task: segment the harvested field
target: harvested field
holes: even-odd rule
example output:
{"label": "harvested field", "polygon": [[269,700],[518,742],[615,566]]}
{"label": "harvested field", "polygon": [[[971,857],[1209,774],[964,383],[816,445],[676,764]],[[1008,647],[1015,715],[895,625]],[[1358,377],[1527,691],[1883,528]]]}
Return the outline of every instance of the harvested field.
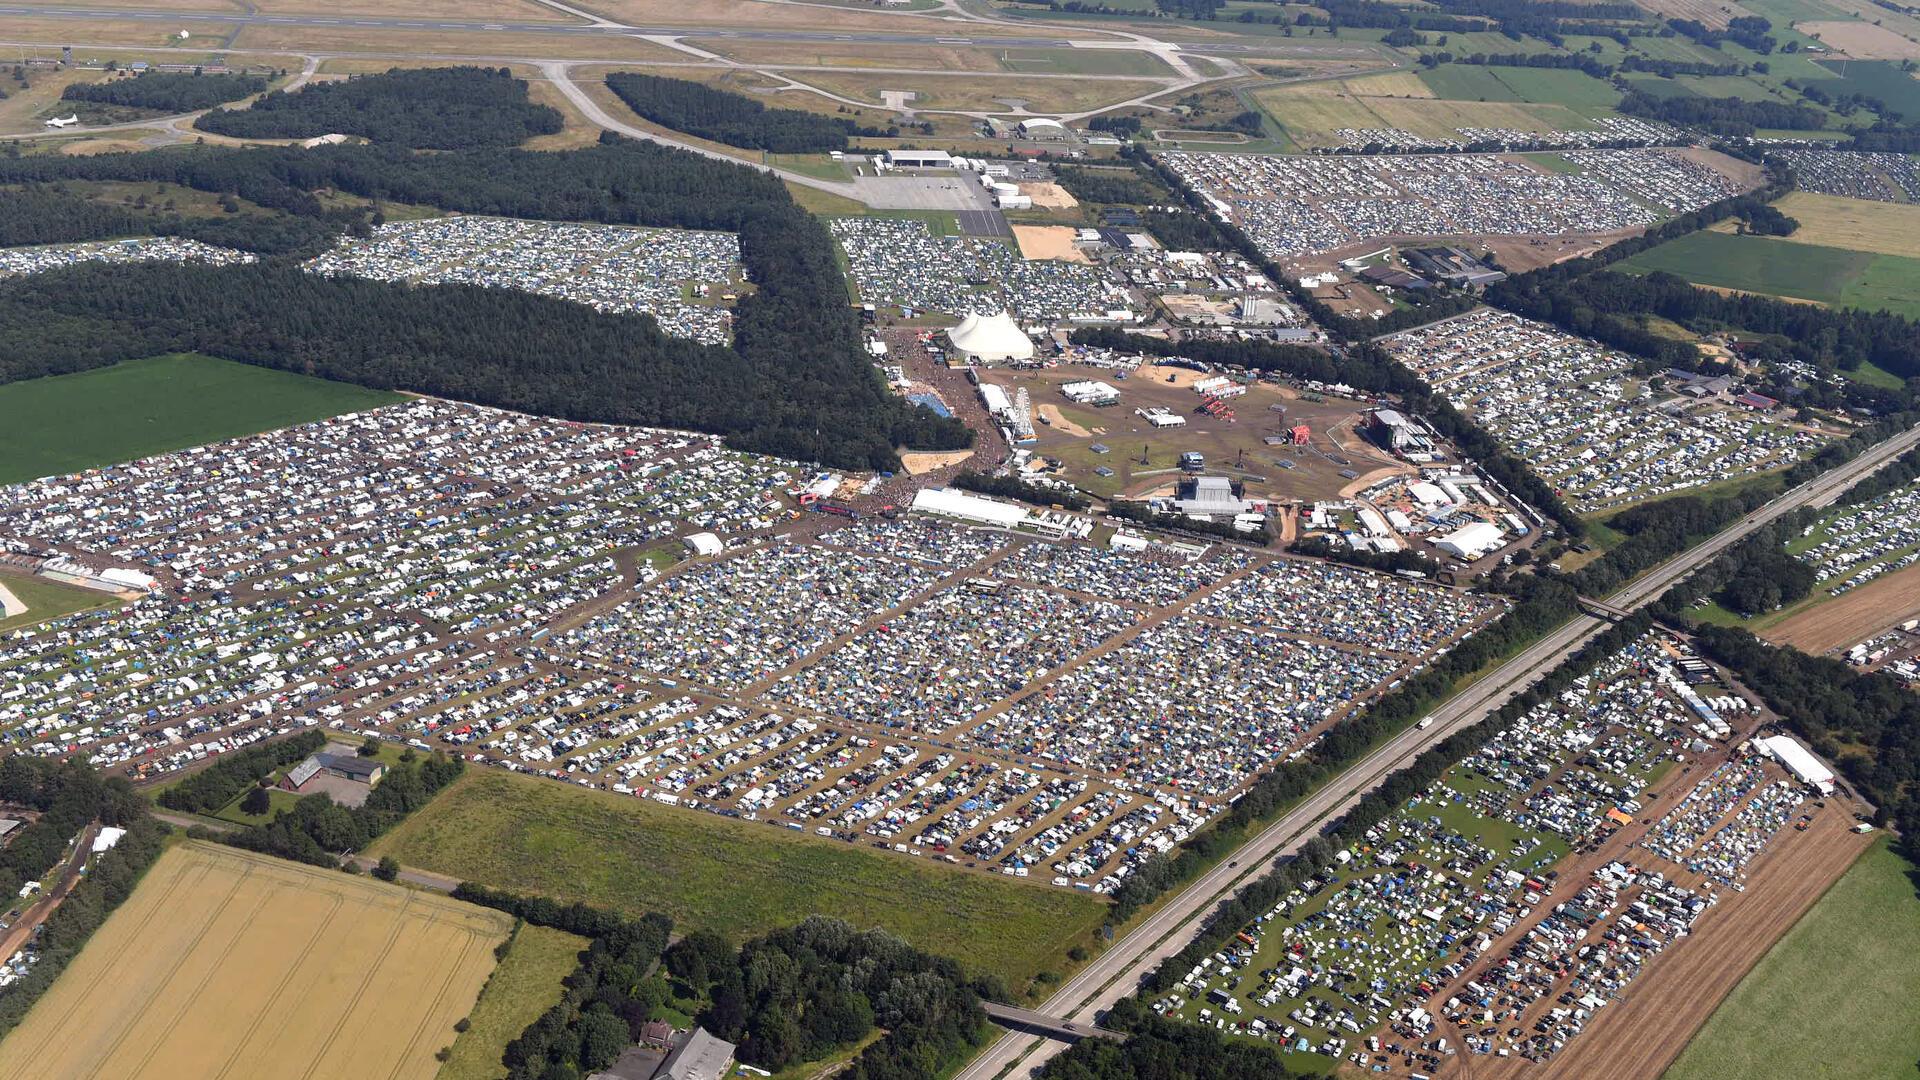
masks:
{"label": "harvested field", "polygon": [[1697,21],[1712,29],[1725,29],[1732,18],[1753,15],[1751,11],[1728,0],[1636,0],[1639,6],[1666,19],[1689,19]]}
{"label": "harvested field", "polygon": [[1834,599],[1811,605],[1760,631],[1761,636],[1774,643],[1792,646],[1816,655],[1847,648],[1907,619],[1920,615],[1920,564],[1887,575]]}
{"label": "harvested field", "polygon": [[1771,947],[1802,917],[1855,860],[1871,839],[1848,832],[1853,822],[1844,802],[1816,814],[1812,828],[1805,832],[1786,831],[1752,867],[1745,892],[1722,892],[1719,904],[1702,917],[1693,934],[1679,946],[1655,958],[1638,981],[1639,991],[1602,1009],[1579,1037],[1542,1069],[1518,1058],[1475,1062],[1474,1075],[1481,1080],[1491,1078],[1606,1077],[1610,1080],[1658,1080],[1717,1006]]}
{"label": "harvested field", "polygon": [[511,917],[435,895],[191,840],[167,853],[0,1048],[0,1078],[246,1076],[286,1075],[287,1062],[300,1062],[304,1076],[430,1078],[439,1070],[434,1053],[454,1040],[454,1023],[470,1009],[494,964],[492,951],[510,932]]}
{"label": "harvested field", "polygon": [[1793,28],[1819,40],[1834,51],[1855,59],[1872,60],[1876,59],[1891,60],[1920,59],[1920,45],[1883,26],[1855,20],[1799,22]]}
{"label": "harvested field", "polygon": [[[1801,224],[1794,233],[1780,239],[1792,243],[1830,247],[1904,257],[1920,257],[1920,205],[1883,203],[1796,191],[1788,194],[1774,205]],[[1716,231],[1731,231],[1730,226],[1715,226]]]}
{"label": "harvested field", "polygon": [[1735,1080],[1758,1075],[1792,1076],[1802,1080],[1839,1080],[1906,1076],[1920,1053],[1920,1026],[1912,1022],[1912,1004],[1920,992],[1920,900],[1914,893],[1914,867],[1890,849],[1890,836],[1875,844],[1737,987],[1666,1075],[1666,1080]]}
{"label": "harvested field", "polygon": [[1074,245],[1076,230],[1069,226],[1050,226],[1012,225],[1012,229],[1023,259],[1040,260],[1052,259],[1084,263],[1089,262],[1087,256]]}

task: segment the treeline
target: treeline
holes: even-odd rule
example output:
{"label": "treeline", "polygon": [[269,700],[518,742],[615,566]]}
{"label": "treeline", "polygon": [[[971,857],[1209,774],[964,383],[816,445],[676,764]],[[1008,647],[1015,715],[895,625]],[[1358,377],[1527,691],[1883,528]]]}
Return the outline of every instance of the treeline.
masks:
{"label": "treeline", "polygon": [[1185,534],[1234,542],[1266,546],[1272,542],[1273,534],[1264,520],[1256,530],[1244,531],[1229,523],[1198,519],[1177,512],[1156,512],[1145,502],[1115,499],[1109,502],[1107,513],[1111,516],[1159,531]]}
{"label": "treeline", "polygon": [[878,129],[857,126],[850,120],[797,109],[772,108],[744,94],[714,88],[697,82],[628,72],[609,73],[605,83],[635,114],[676,131],[736,147],[779,153],[804,153],[846,150],[852,136],[887,137],[899,134],[897,128]]}
{"label": "treeline", "polygon": [[1054,169],[1057,182],[1079,202],[1142,205],[1167,202],[1170,197],[1163,187],[1146,179],[1134,170],[1097,169],[1080,166],[1060,165]]}
{"label": "treeline", "polygon": [[1766,18],[1758,16],[1738,16],[1730,19],[1727,27],[1718,30],[1710,28],[1696,20],[1675,18],[1667,20],[1667,26],[1679,34],[1709,48],[1719,49],[1723,42],[1730,41],[1750,51],[1764,55],[1771,53],[1778,43],[1770,34],[1771,24]]}
{"label": "treeline", "polygon": [[[1393,690],[1333,725],[1302,757],[1281,763],[1254,783],[1221,817],[1169,853],[1158,855],[1139,866],[1115,892],[1113,922],[1123,922],[1170,889],[1191,880],[1239,846],[1260,822],[1328,782],[1382,742],[1409,726],[1445,701],[1461,680],[1526,648],[1579,612],[1576,594],[1562,583],[1529,576],[1514,580],[1514,606],[1491,624],[1458,644]],[[1231,937],[1252,915],[1210,922],[1210,931],[1187,952],[1202,956],[1218,947],[1217,934]],[[1371,795],[1363,807],[1390,807],[1443,771],[1444,765],[1413,786],[1399,785],[1378,805]],[[1462,738],[1462,732],[1439,744],[1444,749]],[[1270,900],[1253,906],[1256,914],[1272,904]],[[1321,862],[1331,858],[1334,849],[1326,849]],[[1181,974],[1194,962],[1177,965]]]}
{"label": "treeline", "polygon": [[1073,333],[1075,343],[1164,356],[1180,355],[1215,366],[1274,372],[1328,384],[1343,383],[1369,394],[1395,396],[1475,462],[1487,476],[1560,523],[1573,536],[1583,535],[1585,524],[1525,463],[1377,345],[1366,343],[1345,347],[1336,353],[1310,347],[1249,341],[1165,340],[1132,335],[1110,328],[1086,328]]}
{"label": "treeline", "polygon": [[1448,62],[1475,66],[1540,68],[1578,70],[1597,78],[1606,79],[1614,75],[1614,68],[1588,54],[1576,53],[1531,53],[1495,54],[1477,53],[1461,56],[1445,51],[1423,55],[1418,58],[1422,66],[1432,68]]}
{"label": "treeline", "polygon": [[1141,216],[1143,224],[1168,250],[1185,251],[1228,251],[1234,248],[1232,238],[1223,233],[1212,219],[1197,212],[1180,210],[1147,209]]}
{"label": "treeline", "polygon": [[1289,548],[1293,553],[1342,563],[1380,572],[1395,573],[1404,571],[1434,577],[1445,570],[1441,564],[1411,549],[1402,549],[1392,552],[1381,552],[1370,550],[1357,550],[1342,542],[1338,542],[1322,537],[1312,537],[1295,541]]}
{"label": "treeline", "polygon": [[1037,484],[1006,474],[989,474],[968,470],[956,474],[952,481],[953,486],[979,493],[1013,499],[1044,507],[1059,506],[1068,510],[1085,510],[1091,503],[1088,498],[1071,488]]}
{"label": "treeline", "polygon": [[246,109],[218,109],[197,119],[195,128],[235,138],[303,139],[334,133],[361,136],[378,142],[416,149],[466,150],[515,146],[531,137],[559,133],[564,123],[558,110],[529,102],[527,82],[514,78],[508,68],[450,67],[393,70],[383,74],[354,77],[342,82],[310,84],[296,91],[279,91],[262,97]]}
{"label": "treeline", "polygon": [[1103,1027],[1128,1034],[1126,1043],[1103,1039],[1081,1039],[1047,1062],[1037,1076],[1042,1080],[1234,1080],[1305,1080],[1322,1075],[1295,1071],[1272,1045],[1230,1038],[1211,1026],[1160,1017],[1132,996],[1116,1002],[1101,1021]]}
{"label": "treeline", "polygon": [[0,802],[36,810],[40,816],[17,830],[5,848],[0,850],[0,886],[6,896],[14,896],[26,883],[42,879],[70,852],[72,842],[89,823],[96,821],[109,825],[126,825],[144,814],[143,804],[123,780],[106,780],[85,764],[13,753],[0,760]]}
{"label": "treeline", "polygon": [[1196,964],[1223,946],[1256,917],[1264,914],[1292,890],[1329,867],[1338,851],[1364,839],[1366,832],[1430,786],[1440,776],[1538,705],[1550,701],[1598,664],[1645,633],[1653,625],[1645,614],[1638,614],[1609,627],[1570,658],[1481,722],[1448,736],[1419,755],[1410,765],[1389,775],[1363,797],[1349,811],[1304,844],[1297,855],[1245,887],[1210,913],[1203,931],[1181,951],[1166,959],[1146,981],[1147,991],[1159,994],[1177,983]]}
{"label": "treeline", "polygon": [[1742,629],[1703,625],[1695,628],[1694,644],[1704,656],[1729,668],[1741,682],[1755,691],[1824,757],[1836,763],[1842,773],[1877,807],[1876,822],[1897,828],[1900,848],[1908,858],[1920,862],[1920,697],[1886,674],[1858,672],[1842,660],[1811,656],[1792,648],[1771,646]]}
{"label": "treeline", "polygon": [[33,943],[38,955],[34,965],[0,992],[0,1036],[11,1031],[54,983],[107,917],[133,892],[143,874],[162,853],[169,830],[137,805],[137,796],[126,793],[132,804],[117,822],[127,830],[113,848],[93,858],[87,873],[41,926]]}
{"label": "treeline", "polygon": [[633,921],[581,904],[562,905],[545,897],[523,897],[464,882],[452,891],[453,898],[508,912],[523,922],[587,937],[591,942],[575,971],[564,980],[563,997],[506,1046],[501,1064],[507,1066],[509,1080],[572,1080],[605,1069],[636,1041],[659,1001],[653,970],[671,936],[673,924],[665,915],[649,914]]}
{"label": "treeline", "polygon": [[770,1071],[821,1058],[859,1043],[878,1028],[889,1034],[863,1051],[841,1075],[856,1080],[900,1080],[932,1076],[984,1041],[986,1018],[978,1003],[984,997],[1005,999],[1005,989],[992,980],[972,981],[954,961],[928,954],[879,929],[860,931],[842,920],[816,915],[799,924],[747,942],[737,952],[715,935],[696,932],[676,943],[665,956],[668,972],[709,1005],[697,1018],[708,1031],[737,1044],[740,1062]]}
{"label": "treeline", "polygon": [[1699,129],[1726,136],[1750,136],[1758,129],[1821,130],[1831,122],[1826,113],[1808,106],[1769,101],[1752,101],[1736,97],[1658,96],[1635,90],[1626,94],[1615,108],[1621,113],[1680,126]]}
{"label": "treeline", "polygon": [[1643,326],[1646,316],[1658,316],[1695,330],[1730,328],[1784,339],[1789,354],[1808,363],[1850,372],[1869,362],[1903,379],[1920,375],[1920,326],[1894,313],[1801,304],[1750,294],[1725,294],[1699,288],[1679,277],[1662,271],[1639,276],[1608,272],[1578,275],[1570,263],[1499,282],[1486,293],[1489,302],[1528,317],[1546,321],[1664,365],[1688,366],[1699,356],[1693,344],[1661,336]]}
{"label": "treeline", "polygon": [[297,217],[275,212],[237,213],[219,216],[187,216],[161,208],[119,206],[67,193],[52,186],[39,184],[0,191],[0,246],[12,247],[90,241],[139,236],[171,236],[262,254],[313,255],[327,248],[349,221]]}
{"label": "treeline", "polygon": [[[567,418],[681,426],[724,434],[741,449],[853,468],[897,468],[896,448],[953,449],[972,445],[970,429],[890,395],[862,354],[859,325],[826,226],[793,203],[778,180],[757,170],[606,134],[597,146],[564,153],[488,150],[421,155],[380,146],[205,148],[85,157],[0,157],[0,183],[100,180],[162,181],[236,196],[302,217],[326,220],[334,213],[313,194],[320,190],[504,216],[734,231],[755,290],[736,305],[732,349],[704,346],[660,334],[647,316],[606,316],[567,302],[508,291],[324,281],[292,270],[163,266],[74,268],[0,285],[0,308],[35,314],[0,332],[0,378],[11,379],[113,363],[173,338],[199,341],[219,356],[455,396]],[[187,297],[207,297],[225,316],[182,309]],[[223,317],[257,315],[261,322],[220,325]],[[363,329],[369,318],[405,345]]]}
{"label": "treeline", "polygon": [[359,808],[340,806],[324,793],[308,795],[264,825],[254,829],[212,834],[212,838],[236,847],[320,866],[337,867],[341,854],[361,850],[460,776],[466,764],[459,758],[435,754],[424,758],[407,751],[401,762],[389,768]]}
{"label": "treeline", "polygon": [[266,90],[268,79],[256,75],[146,72],[133,77],[97,83],[77,83],[66,86],[61,95],[63,100],[182,113],[206,109]]}
{"label": "treeline", "polygon": [[178,781],[157,796],[158,805],[187,812],[208,813],[219,810],[276,770],[304,759],[326,745],[327,736],[319,730],[305,730],[283,740],[261,742],[237,751],[219,755],[211,765]]}
{"label": "treeline", "polygon": [[1648,570],[1707,539],[1766,504],[1782,492],[1835,468],[1920,419],[1912,413],[1896,413],[1821,448],[1818,452],[1771,477],[1761,478],[1727,494],[1717,496],[1681,495],[1628,508],[1608,519],[1608,526],[1627,537],[1599,558],[1563,578],[1583,595],[1603,598]]}

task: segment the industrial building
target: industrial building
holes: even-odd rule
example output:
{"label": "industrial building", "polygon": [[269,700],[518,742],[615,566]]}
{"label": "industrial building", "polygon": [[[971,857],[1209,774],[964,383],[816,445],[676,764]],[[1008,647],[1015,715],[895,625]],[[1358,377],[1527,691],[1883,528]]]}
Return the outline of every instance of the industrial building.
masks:
{"label": "industrial building", "polygon": [[724,549],[724,543],[712,532],[698,532],[688,536],[683,540],[683,544],[688,553],[696,557],[706,557],[720,554]]}
{"label": "industrial building", "polygon": [[964,360],[978,363],[1030,361],[1036,352],[1033,342],[1019,327],[1009,313],[1003,311],[992,316],[982,316],[977,313],[970,314],[947,333],[953,352]]}
{"label": "industrial building", "polygon": [[1083,380],[1064,384],[1060,388],[1063,395],[1073,403],[1097,406],[1108,406],[1118,403],[1121,395],[1116,388],[1106,382],[1097,380]]}
{"label": "industrial building", "polygon": [[953,168],[953,160],[949,152],[938,150],[896,150],[886,150],[884,155],[885,163],[892,167],[925,168]]}
{"label": "industrial building", "polygon": [[1791,736],[1783,734],[1756,740],[1756,746],[1780,762],[1795,778],[1819,791],[1822,796],[1832,796],[1834,789],[1834,773],[1805,746]]}
{"label": "industrial building", "polygon": [[1501,547],[1505,541],[1505,533],[1498,526],[1485,522],[1473,522],[1435,541],[1435,547],[1464,561],[1471,562]]}

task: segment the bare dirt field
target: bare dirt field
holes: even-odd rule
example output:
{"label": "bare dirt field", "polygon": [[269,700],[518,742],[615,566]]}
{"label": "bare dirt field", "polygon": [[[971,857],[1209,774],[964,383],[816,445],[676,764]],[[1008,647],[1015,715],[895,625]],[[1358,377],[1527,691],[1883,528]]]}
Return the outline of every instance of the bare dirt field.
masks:
{"label": "bare dirt field", "polygon": [[1091,431],[1064,416],[1056,404],[1042,404],[1036,407],[1039,415],[1048,425],[1067,435],[1084,438],[1091,437]]}
{"label": "bare dirt field", "polygon": [[1851,646],[1905,620],[1920,615],[1920,564],[1881,577],[1844,595],[1806,608],[1760,631],[1760,635],[1773,643],[1790,645],[1816,655]]}
{"label": "bare dirt field", "polygon": [[973,455],[973,450],[957,450],[944,452],[905,452],[900,455],[903,467],[909,475],[917,476],[963,462]]}
{"label": "bare dirt field", "polygon": [[1089,261],[1086,255],[1074,245],[1076,230],[1070,226],[1051,226],[1013,225],[1011,227],[1023,258],[1029,260],[1058,260],[1085,263]]}
{"label": "bare dirt field", "polygon": [[1745,892],[1723,892],[1718,906],[1703,916],[1692,935],[1652,961],[1625,998],[1602,1009],[1585,1031],[1542,1068],[1514,1058],[1493,1065],[1475,1062],[1475,1078],[1583,1078],[1604,1076],[1611,1080],[1657,1080],[1719,1004],[1776,941],[1824,894],[1872,840],[1848,831],[1854,821],[1841,804],[1830,801],[1806,833],[1786,831],[1753,867]]}
{"label": "bare dirt field", "polygon": [[105,1076],[154,1078],[289,1075],[337,1077],[433,1078],[439,1068],[433,1054],[454,1041],[454,1023],[469,1011],[494,964],[492,950],[510,932],[510,917],[439,896],[205,843],[189,842],[164,854],[129,900],[111,917],[0,1049],[0,1079]]}
{"label": "bare dirt field", "polygon": [[1031,198],[1035,206],[1051,209],[1070,209],[1078,206],[1077,200],[1060,185],[1049,182],[1038,182],[1017,184],[1019,192]]}
{"label": "bare dirt field", "polygon": [[1882,59],[1891,60],[1920,59],[1920,45],[1883,26],[1853,20],[1798,22],[1793,28],[1816,38],[1833,50],[1855,59]]}

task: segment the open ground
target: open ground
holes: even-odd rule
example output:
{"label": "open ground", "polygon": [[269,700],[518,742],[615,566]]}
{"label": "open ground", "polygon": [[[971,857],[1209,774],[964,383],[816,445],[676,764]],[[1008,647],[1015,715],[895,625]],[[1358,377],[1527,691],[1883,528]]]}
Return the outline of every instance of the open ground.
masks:
{"label": "open ground", "polygon": [[1017,988],[1043,970],[1062,970],[1067,943],[1082,938],[1106,917],[1105,903],[1073,892],[959,871],[928,861],[889,857],[759,824],[686,813],[646,800],[476,769],[369,849],[369,856],[392,855],[404,864],[497,887],[580,900],[628,913],[665,912],[687,929],[706,928],[740,939],[791,924],[821,911],[863,927],[880,926],[934,953],[965,958],[970,967],[1000,975]]}
{"label": "open ground", "polygon": [[452,1044],[452,1051],[435,1080],[496,1080],[504,1074],[502,1059],[505,1047],[561,998],[565,988],[562,981],[578,967],[578,955],[591,944],[587,939],[546,927],[523,924],[515,931],[505,958],[498,964],[468,1018],[470,1025]]}
{"label": "open ground", "polygon": [[1852,646],[1920,613],[1920,564],[1891,573],[1833,599],[1822,596],[1822,601],[1798,609],[1783,619],[1765,624],[1758,632],[1769,641],[1817,655]]}
{"label": "open ground", "polygon": [[1867,849],[1833,888],[1769,951],[1720,1006],[1665,1075],[1667,1080],[1731,1080],[1768,1074],[1818,1080],[1909,1077],[1920,1054],[1920,1024],[1913,1023],[1913,1003],[1920,998],[1920,898],[1914,890],[1918,871],[1881,840]]}
{"label": "open ground", "polygon": [[10,483],[114,463],[395,402],[399,395],[202,356],[181,354],[127,362],[106,368],[0,386],[0,483]]}
{"label": "open ground", "polygon": [[491,950],[509,934],[510,917],[438,896],[191,840],[166,853],[0,1048],[0,1076],[10,1080],[54,1076],[160,1077],[277,1074],[296,1061],[312,1076],[434,1077],[436,1051],[454,1041],[454,1023],[467,1013],[494,963]]}

